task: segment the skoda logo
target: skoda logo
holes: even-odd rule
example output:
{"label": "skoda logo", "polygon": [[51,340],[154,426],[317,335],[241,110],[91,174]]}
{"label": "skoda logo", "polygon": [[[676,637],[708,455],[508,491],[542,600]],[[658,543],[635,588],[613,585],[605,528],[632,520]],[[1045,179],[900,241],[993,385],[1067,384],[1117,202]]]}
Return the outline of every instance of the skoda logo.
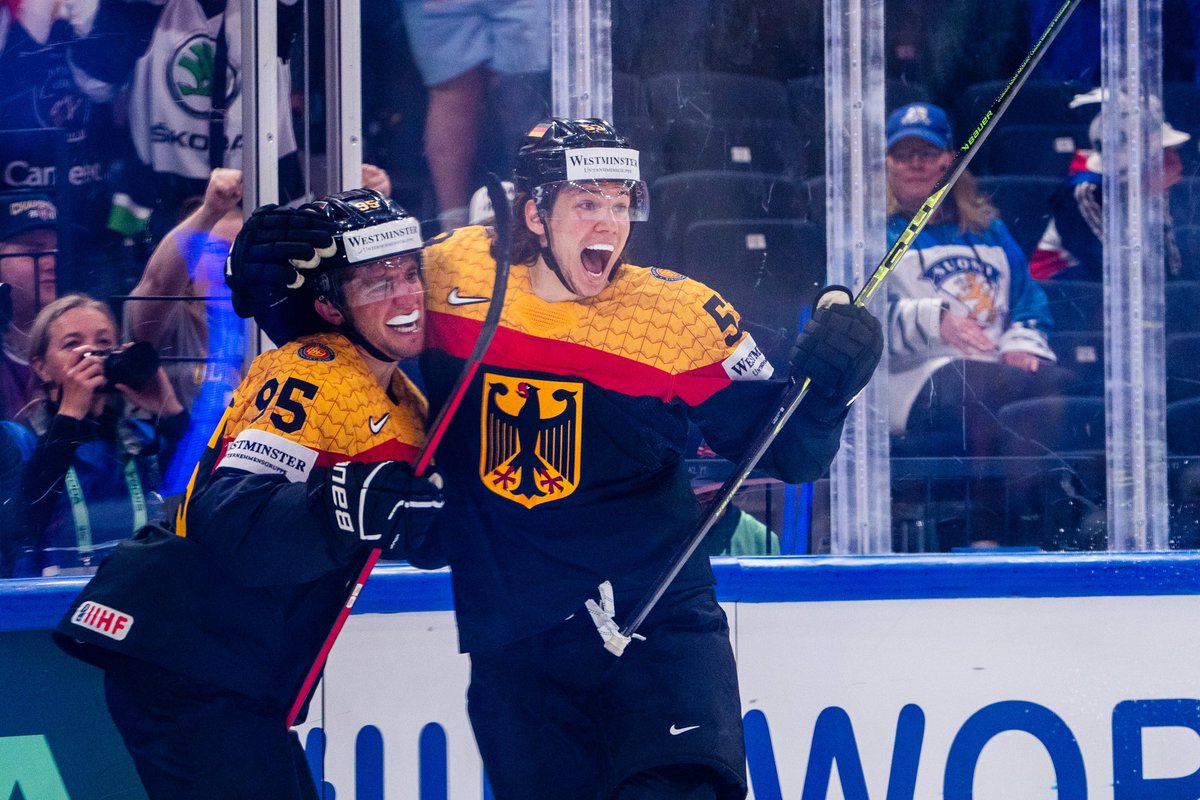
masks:
{"label": "skoda logo", "polygon": [[[169,64],[166,79],[168,87],[175,102],[193,116],[207,118],[211,110],[216,46],[215,39],[206,34],[196,34],[183,42],[175,51]],[[226,74],[226,95],[224,107],[228,108],[239,91],[238,74],[233,65],[229,63]]]}

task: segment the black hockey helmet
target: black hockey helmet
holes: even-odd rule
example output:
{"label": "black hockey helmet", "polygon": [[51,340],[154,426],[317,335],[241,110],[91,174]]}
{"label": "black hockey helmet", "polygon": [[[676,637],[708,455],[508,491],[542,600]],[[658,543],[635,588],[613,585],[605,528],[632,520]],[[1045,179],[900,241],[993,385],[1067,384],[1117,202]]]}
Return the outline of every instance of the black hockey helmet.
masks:
{"label": "black hockey helmet", "polygon": [[302,207],[313,210],[331,219],[338,229],[334,236],[335,255],[321,259],[314,287],[318,297],[323,297],[336,305],[342,305],[341,281],[335,275],[345,268],[382,259],[420,253],[423,247],[419,221],[407,213],[399,204],[373,189],[354,189],[324,197]]}
{"label": "black hockey helmet", "polygon": [[[255,312],[255,319],[272,340],[280,344],[303,335],[332,330],[333,326],[322,318],[313,307],[313,299],[325,299],[346,314],[343,273],[347,268],[380,260],[420,253],[423,247],[419,222],[396,203],[374,190],[356,189],[327,196],[302,206],[302,210],[314,211],[335,222],[334,253],[320,254],[319,263],[310,271],[311,279],[275,302]],[[349,322],[336,328],[379,360],[389,360],[388,356],[363,336]]]}
{"label": "black hockey helmet", "polygon": [[614,181],[627,183],[630,199],[630,220],[643,222],[649,215],[649,191],[640,174],[639,152],[606,121],[596,118],[570,120],[556,117],[538,123],[526,134],[518,151],[514,173],[517,192],[532,197],[541,213],[548,213],[561,186],[568,183],[585,183],[591,181]]}

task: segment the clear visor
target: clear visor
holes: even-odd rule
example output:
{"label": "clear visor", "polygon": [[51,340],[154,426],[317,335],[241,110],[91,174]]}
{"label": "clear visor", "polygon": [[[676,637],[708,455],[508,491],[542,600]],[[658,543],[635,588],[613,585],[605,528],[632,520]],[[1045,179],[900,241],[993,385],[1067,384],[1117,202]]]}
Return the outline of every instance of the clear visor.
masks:
{"label": "clear visor", "polygon": [[[566,217],[586,222],[594,222],[606,219],[613,219],[617,221],[640,222],[649,219],[649,192],[646,183],[640,180],[584,180],[555,182],[536,187],[534,201],[552,218]],[[547,209],[543,201],[548,198],[553,198],[553,206]]]}
{"label": "clear visor", "polygon": [[342,293],[346,306],[355,307],[402,298],[414,298],[416,307],[423,305],[425,288],[420,253],[410,253],[375,260],[347,268],[342,285]]}

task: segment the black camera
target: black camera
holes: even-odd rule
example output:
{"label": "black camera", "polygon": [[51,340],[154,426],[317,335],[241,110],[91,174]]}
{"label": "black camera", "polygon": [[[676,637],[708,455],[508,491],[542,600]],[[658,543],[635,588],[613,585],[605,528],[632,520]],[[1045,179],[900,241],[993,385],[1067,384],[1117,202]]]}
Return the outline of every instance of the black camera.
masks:
{"label": "black camera", "polygon": [[140,391],[153,379],[160,365],[159,354],[149,342],[137,342],[125,348],[90,352],[84,355],[100,357],[104,362],[105,385],[99,390],[103,392],[116,392],[115,384],[121,384]]}

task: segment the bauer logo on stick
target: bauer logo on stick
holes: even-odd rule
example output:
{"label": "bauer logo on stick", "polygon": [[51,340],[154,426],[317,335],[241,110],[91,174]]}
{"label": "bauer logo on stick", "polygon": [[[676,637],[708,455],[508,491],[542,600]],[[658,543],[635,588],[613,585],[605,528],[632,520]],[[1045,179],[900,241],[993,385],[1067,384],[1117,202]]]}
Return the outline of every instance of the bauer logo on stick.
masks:
{"label": "bauer logo on stick", "polygon": [[125,639],[133,625],[135,619],[130,615],[92,601],[86,601],[79,606],[72,618],[72,623],[119,641]]}

